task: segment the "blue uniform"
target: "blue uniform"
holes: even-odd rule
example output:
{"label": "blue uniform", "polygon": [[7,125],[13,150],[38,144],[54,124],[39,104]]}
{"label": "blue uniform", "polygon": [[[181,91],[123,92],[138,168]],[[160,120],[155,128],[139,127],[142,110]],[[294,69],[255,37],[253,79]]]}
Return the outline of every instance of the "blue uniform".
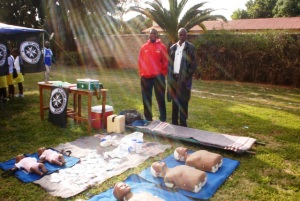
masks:
{"label": "blue uniform", "polygon": [[44,51],[44,64],[50,66],[51,66],[53,53],[52,53],[51,49],[49,49],[45,48]]}

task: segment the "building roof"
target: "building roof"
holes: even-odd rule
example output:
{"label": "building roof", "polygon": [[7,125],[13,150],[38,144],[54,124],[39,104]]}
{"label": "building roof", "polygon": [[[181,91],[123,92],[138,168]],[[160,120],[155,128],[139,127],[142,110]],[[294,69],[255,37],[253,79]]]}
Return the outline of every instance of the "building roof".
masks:
{"label": "building roof", "polygon": [[[250,19],[246,19],[232,20],[227,22],[219,21],[207,21],[203,22],[207,30],[220,30],[239,31],[243,31],[247,32],[251,31],[274,30],[286,30],[294,32],[300,32],[300,17],[291,17],[287,18],[266,18]],[[196,33],[201,33],[204,31],[203,30],[200,26],[196,25],[196,26],[189,30],[191,34]],[[148,32],[150,29],[155,28],[160,32],[164,32],[163,31],[159,26],[153,26],[149,28],[142,31],[145,33]]]}

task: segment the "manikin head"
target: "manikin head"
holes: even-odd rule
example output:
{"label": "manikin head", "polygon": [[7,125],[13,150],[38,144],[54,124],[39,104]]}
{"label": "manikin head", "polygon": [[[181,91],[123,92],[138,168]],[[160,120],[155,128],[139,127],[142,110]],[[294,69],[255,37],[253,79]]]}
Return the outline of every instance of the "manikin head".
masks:
{"label": "manikin head", "polygon": [[174,158],[177,160],[181,161],[185,161],[185,158],[188,152],[188,149],[184,147],[179,147],[175,149],[174,152]]}
{"label": "manikin head", "polygon": [[120,182],[116,183],[113,190],[113,194],[116,199],[121,201],[121,200],[123,201],[126,196],[130,193],[131,193],[131,189],[130,186],[123,182]]}
{"label": "manikin head", "polygon": [[23,154],[19,154],[16,158],[16,163],[17,163],[22,160],[25,156]]}
{"label": "manikin head", "polygon": [[38,148],[38,149],[37,153],[38,151],[38,156],[41,156],[42,154],[46,149],[45,147],[42,147]]}
{"label": "manikin head", "polygon": [[166,170],[166,164],[165,162],[157,161],[158,162],[154,162],[151,166],[150,168],[151,174],[155,177],[163,177],[164,174]]}

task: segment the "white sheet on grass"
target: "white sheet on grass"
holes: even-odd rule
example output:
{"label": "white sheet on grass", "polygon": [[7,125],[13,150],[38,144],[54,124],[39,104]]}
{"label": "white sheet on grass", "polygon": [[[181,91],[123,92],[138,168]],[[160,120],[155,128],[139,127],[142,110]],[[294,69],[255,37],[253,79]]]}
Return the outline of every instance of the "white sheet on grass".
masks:
{"label": "white sheet on grass", "polygon": [[[86,137],[80,138],[72,142],[61,144],[54,149],[61,150],[69,150],[73,153],[70,155],[80,158],[81,162],[70,168],[45,176],[41,179],[34,182],[44,188],[49,193],[54,196],[66,198],[76,195],[90,187],[99,184],[112,177],[120,174],[127,170],[127,169],[136,167],[147,159],[165,151],[166,149],[172,147],[169,145],[164,145],[154,142],[143,142],[143,152],[139,154],[133,152],[121,157],[112,158],[110,157],[105,159],[104,154],[106,152],[112,152],[113,150],[117,150],[118,147],[108,146],[110,147],[101,147],[100,144],[101,140],[100,136],[94,136],[92,137]],[[123,138],[126,139],[130,138],[130,135],[113,134],[118,136],[117,138],[121,143]]]}

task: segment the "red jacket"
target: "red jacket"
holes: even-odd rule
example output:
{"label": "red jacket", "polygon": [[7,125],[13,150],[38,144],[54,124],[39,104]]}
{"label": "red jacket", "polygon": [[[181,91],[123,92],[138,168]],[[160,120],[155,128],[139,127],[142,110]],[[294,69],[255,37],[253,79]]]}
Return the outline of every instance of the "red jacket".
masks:
{"label": "red jacket", "polygon": [[165,45],[159,40],[161,39],[157,39],[155,43],[151,43],[149,39],[141,48],[139,54],[138,63],[140,76],[142,76],[148,78],[156,77],[157,75],[162,74],[165,76],[167,74],[168,66],[168,58],[167,51]]}

